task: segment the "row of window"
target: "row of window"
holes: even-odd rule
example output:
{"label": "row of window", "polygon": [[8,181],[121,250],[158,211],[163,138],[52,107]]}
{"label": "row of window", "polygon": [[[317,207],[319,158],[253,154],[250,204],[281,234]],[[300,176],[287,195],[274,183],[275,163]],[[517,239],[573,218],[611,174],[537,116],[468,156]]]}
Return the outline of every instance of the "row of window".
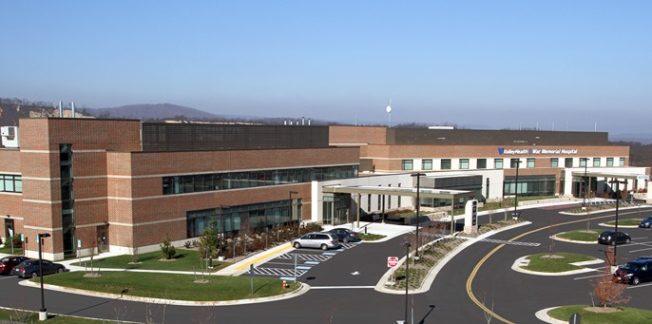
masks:
{"label": "row of window", "polygon": [[201,236],[208,227],[211,226],[211,222],[215,222],[216,229],[220,233],[236,233],[241,230],[258,231],[266,227],[283,225],[296,223],[301,212],[301,199],[292,202],[292,212],[290,212],[290,201],[286,200],[276,201],[223,208],[216,208],[187,212],[187,237],[189,238]]}
{"label": "row of window", "polygon": [[4,175],[0,174],[0,192],[9,192],[22,193],[22,176],[18,175]]}
{"label": "row of window", "polygon": [[[611,157],[606,158],[606,167],[625,166],[625,158],[623,157],[619,158],[618,165],[615,165],[615,158]],[[421,170],[433,170],[433,159],[421,159]],[[452,169],[452,159],[440,159],[440,170],[448,170]],[[402,162],[402,170],[414,170],[414,160],[410,159],[404,159]],[[470,169],[470,159],[463,158],[458,160],[458,164],[457,169]],[[476,169],[484,169],[488,168],[487,161],[489,159],[482,158],[476,160]],[[504,158],[497,158],[493,160],[495,170],[496,169],[504,169]],[[549,158],[549,167],[554,168],[558,168],[559,166],[560,158]],[[535,158],[526,158],[525,168],[535,168]],[[573,158],[563,158],[564,162],[564,167],[569,168],[573,167]],[[597,157],[592,159],[592,167],[601,167],[601,158]],[[579,158],[579,167],[585,167],[591,159],[589,158]],[[521,159],[517,158],[510,159],[510,168],[515,168]],[[523,165],[519,165],[519,167],[523,167]]]}
{"label": "row of window", "polygon": [[274,170],[267,170],[243,172],[234,172],[194,175],[163,177],[163,194],[176,194],[230,189],[243,188],[315,181],[322,181],[357,177],[358,171],[358,165],[306,168]]}

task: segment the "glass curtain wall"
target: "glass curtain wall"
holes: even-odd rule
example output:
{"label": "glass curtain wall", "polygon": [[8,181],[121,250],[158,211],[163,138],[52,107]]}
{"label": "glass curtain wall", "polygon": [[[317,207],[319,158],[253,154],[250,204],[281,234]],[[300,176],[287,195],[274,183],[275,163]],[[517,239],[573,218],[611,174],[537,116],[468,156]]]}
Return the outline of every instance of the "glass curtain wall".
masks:
{"label": "glass curtain wall", "polygon": [[[219,233],[228,234],[236,234],[240,231],[260,231],[264,230],[265,226],[271,227],[296,223],[297,219],[291,217],[289,211],[288,200],[281,200],[270,202],[235,206],[192,211],[187,211],[187,236],[188,238],[201,236],[205,230],[210,225],[212,221],[216,222],[217,228]],[[301,199],[294,199],[292,204],[294,209],[293,215],[301,215]]]}

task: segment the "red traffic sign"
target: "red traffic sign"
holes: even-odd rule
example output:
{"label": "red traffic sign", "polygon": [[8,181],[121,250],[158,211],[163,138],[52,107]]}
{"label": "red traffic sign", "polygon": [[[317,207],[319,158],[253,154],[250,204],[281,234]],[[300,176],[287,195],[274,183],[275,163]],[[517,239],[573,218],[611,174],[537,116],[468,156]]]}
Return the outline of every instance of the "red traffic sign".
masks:
{"label": "red traffic sign", "polygon": [[399,258],[396,256],[388,256],[387,259],[387,265],[389,268],[396,267],[394,266],[398,265]]}

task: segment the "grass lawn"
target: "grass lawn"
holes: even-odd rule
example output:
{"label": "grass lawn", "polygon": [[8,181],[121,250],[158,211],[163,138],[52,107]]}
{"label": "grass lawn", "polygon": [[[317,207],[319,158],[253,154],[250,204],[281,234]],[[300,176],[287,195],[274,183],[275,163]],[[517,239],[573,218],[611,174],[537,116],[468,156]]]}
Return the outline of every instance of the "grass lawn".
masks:
{"label": "grass lawn", "polygon": [[99,278],[84,278],[84,272],[69,272],[44,277],[44,283],[87,290],[119,294],[125,288],[129,288],[128,295],[136,296],[194,301],[219,301],[278,295],[296,289],[298,285],[290,283],[290,288],[284,289],[281,286],[282,281],[274,278],[254,277],[254,295],[251,294],[250,277],[246,276],[235,277],[229,276],[207,276],[208,283],[195,283],[194,279],[201,279],[192,275],[152,273],[120,272],[102,272]]}
{"label": "grass lawn", "polygon": [[560,320],[567,321],[573,313],[579,313],[583,324],[602,323],[652,323],[652,311],[626,307],[623,307],[621,311],[610,313],[597,313],[584,310],[588,306],[580,305],[571,305],[562,307],[549,311],[548,315]]}
{"label": "grass lawn", "polygon": [[[11,323],[40,323],[38,319],[38,312],[24,311],[17,310],[11,309],[6,309],[2,308],[0,311],[0,321],[8,321]],[[108,323],[112,323],[115,321],[103,320],[95,320],[91,319],[74,317],[64,316],[51,316],[47,321],[47,323],[85,324]]]}
{"label": "grass lawn", "polygon": [[[640,219],[634,218],[627,218],[625,219],[619,219],[619,223],[618,221],[619,227],[620,225],[629,226],[638,226],[640,223]],[[611,225],[615,225],[615,220],[611,220],[613,221],[606,222],[606,224]]]}
{"label": "grass lawn", "polygon": [[570,271],[580,269],[580,267],[569,264],[575,262],[587,261],[595,259],[594,257],[575,253],[561,252],[555,252],[551,253],[545,252],[528,256],[529,261],[530,259],[529,265],[524,268],[528,270],[542,272],[550,272],[552,273]]}
{"label": "grass lawn", "polygon": [[557,237],[570,240],[588,242],[592,242],[597,243],[597,238],[599,234],[597,231],[591,230],[577,230],[573,231],[565,232],[557,234]]}
{"label": "grass lawn", "polygon": [[386,237],[385,235],[375,234],[370,234],[358,233],[358,235],[361,239],[363,241],[372,241],[379,240]]}
{"label": "grass lawn", "polygon": [[[205,265],[205,261],[201,261],[196,250],[178,249],[173,261],[160,261],[163,257],[162,253],[158,251],[138,255],[138,263],[134,264],[129,264],[134,260],[134,256],[130,255],[122,255],[108,258],[93,260],[93,267],[98,268],[136,269],[149,270],[192,271],[200,271]],[[208,271],[216,271],[229,265],[231,263],[216,261],[214,258],[213,263],[214,268]],[[83,266],[90,266],[90,261],[75,263],[72,265]]]}
{"label": "grass lawn", "polygon": [[14,248],[14,253],[12,254],[11,246],[9,245],[5,245],[4,247],[0,248],[0,253],[6,254],[17,255],[23,255],[23,251],[22,248]]}

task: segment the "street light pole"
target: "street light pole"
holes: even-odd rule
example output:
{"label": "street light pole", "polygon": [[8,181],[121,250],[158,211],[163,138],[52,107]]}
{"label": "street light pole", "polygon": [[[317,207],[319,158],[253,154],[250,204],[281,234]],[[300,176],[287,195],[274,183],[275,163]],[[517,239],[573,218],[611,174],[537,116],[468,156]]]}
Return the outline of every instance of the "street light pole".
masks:
{"label": "street light pole", "polygon": [[515,187],[515,201],[513,217],[519,218],[518,217],[517,207],[518,205],[518,178],[519,174],[520,158],[517,158],[516,163],[516,168]]}
{"label": "street light pole", "polygon": [[42,249],[43,239],[52,236],[48,233],[38,233],[37,236],[38,240],[37,245],[38,243],[39,263],[39,273],[40,283],[41,303],[41,307],[39,313],[39,321],[43,321],[47,320],[47,310],[45,307],[44,290],[43,285],[42,258]]}
{"label": "street light pole", "polygon": [[406,252],[406,256],[405,263],[406,267],[405,278],[405,308],[404,323],[408,323],[408,302],[409,280],[409,256],[410,246],[411,246],[409,242],[405,242]]}
{"label": "street light pole", "polygon": [[617,236],[614,238],[615,242],[614,247],[614,265],[618,265],[617,258],[617,247],[618,243],[617,242],[618,229],[619,207],[620,193],[619,186],[620,182],[617,178],[616,180],[612,181],[612,183],[616,183],[616,204],[615,225],[615,232],[617,232],[613,235]]}
{"label": "street light pole", "polygon": [[587,176],[587,170],[588,160],[587,158],[583,158],[585,166],[584,167],[584,177],[582,185],[584,193],[584,197],[582,207],[586,208],[587,192],[586,184]]}
{"label": "street light pole", "polygon": [[416,203],[416,243],[415,258],[417,258],[418,260],[420,243],[419,238],[420,207],[420,177],[427,175],[424,173],[415,173],[410,176],[416,177],[417,181]]}
{"label": "street light pole", "polygon": [[[289,191],[289,196],[288,207],[289,207],[288,211],[290,219],[290,221],[292,220],[292,216],[293,212],[292,213],[293,207],[292,195],[294,194],[298,194],[298,192],[296,191]],[[297,237],[301,236],[300,235],[300,229],[301,221],[302,220],[298,219],[297,233]]]}

